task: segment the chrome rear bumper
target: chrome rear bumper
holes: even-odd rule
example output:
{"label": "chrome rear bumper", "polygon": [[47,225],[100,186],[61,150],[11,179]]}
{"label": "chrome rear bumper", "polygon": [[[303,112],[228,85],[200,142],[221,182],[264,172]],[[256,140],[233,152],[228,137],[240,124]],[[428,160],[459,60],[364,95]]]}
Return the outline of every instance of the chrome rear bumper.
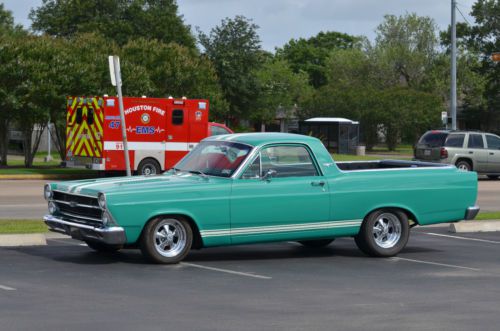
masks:
{"label": "chrome rear bumper", "polygon": [[88,225],[82,224],[61,219],[52,215],[47,215],[43,218],[45,223],[49,226],[50,230],[56,232],[68,235],[77,240],[90,241],[96,241],[112,245],[122,245],[126,243],[126,239],[125,230],[121,227],[113,226],[115,227],[99,228]]}
{"label": "chrome rear bumper", "polygon": [[480,210],[479,206],[474,206],[472,207],[468,207],[466,210],[464,220],[471,220],[475,218],[479,212]]}

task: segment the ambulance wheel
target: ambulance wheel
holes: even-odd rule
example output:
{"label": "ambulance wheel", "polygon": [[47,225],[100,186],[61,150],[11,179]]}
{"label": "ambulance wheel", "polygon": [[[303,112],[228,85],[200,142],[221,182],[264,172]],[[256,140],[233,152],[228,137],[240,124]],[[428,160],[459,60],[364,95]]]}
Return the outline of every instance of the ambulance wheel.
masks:
{"label": "ambulance wheel", "polygon": [[140,175],[147,175],[145,176],[160,174],[161,172],[161,168],[159,163],[155,160],[151,158],[147,158],[143,160],[142,160],[139,165],[137,169],[137,173]]}

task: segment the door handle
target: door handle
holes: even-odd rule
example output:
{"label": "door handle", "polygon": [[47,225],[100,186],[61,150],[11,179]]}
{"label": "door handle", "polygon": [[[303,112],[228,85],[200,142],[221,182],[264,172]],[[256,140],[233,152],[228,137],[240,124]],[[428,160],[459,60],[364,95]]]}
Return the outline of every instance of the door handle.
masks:
{"label": "door handle", "polygon": [[492,152],[490,152],[489,155],[494,155],[494,153]]}
{"label": "door handle", "polygon": [[313,186],[322,186],[322,188],[325,184],[325,182],[323,181],[312,181],[311,184]]}
{"label": "door handle", "polygon": [[472,151],[467,152],[470,154],[471,154],[475,153]]}

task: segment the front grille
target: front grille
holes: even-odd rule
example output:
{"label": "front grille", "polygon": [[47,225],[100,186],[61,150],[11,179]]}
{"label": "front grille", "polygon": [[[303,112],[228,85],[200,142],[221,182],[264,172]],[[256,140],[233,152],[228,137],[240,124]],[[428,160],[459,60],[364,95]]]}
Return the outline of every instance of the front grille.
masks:
{"label": "front grille", "polygon": [[58,191],[53,191],[53,202],[57,205],[59,212],[65,219],[84,224],[95,226],[102,226],[102,209],[99,207],[97,198],[66,193]]}

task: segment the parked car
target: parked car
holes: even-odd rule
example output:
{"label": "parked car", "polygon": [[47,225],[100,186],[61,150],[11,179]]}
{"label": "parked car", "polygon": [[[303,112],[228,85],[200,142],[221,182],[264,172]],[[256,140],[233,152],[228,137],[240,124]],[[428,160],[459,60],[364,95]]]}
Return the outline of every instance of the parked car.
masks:
{"label": "parked car", "polygon": [[493,179],[497,179],[500,175],[500,137],[494,134],[474,131],[463,131],[433,130],[425,133],[420,139],[415,148],[415,159],[418,160],[451,164],[464,171],[474,171],[480,174],[484,174]]}
{"label": "parked car", "polygon": [[278,241],[297,241],[306,246],[319,247],[329,245],[336,237],[354,237],[356,245],[368,255],[385,257],[397,255],[407,245],[411,225],[424,225],[473,219],[480,209],[475,205],[477,194],[477,177],[475,173],[460,171],[454,166],[412,161],[335,162],[319,139],[302,135],[275,133],[248,133],[215,136],[204,139],[173,168],[163,175],[82,180],[50,183],[45,186],[44,195],[48,202],[49,214],[43,218],[51,230],[64,233],[87,243],[89,247],[98,251],[114,251],[122,248],[139,247],[145,256],[157,263],[175,263],[180,261],[194,248]]}

